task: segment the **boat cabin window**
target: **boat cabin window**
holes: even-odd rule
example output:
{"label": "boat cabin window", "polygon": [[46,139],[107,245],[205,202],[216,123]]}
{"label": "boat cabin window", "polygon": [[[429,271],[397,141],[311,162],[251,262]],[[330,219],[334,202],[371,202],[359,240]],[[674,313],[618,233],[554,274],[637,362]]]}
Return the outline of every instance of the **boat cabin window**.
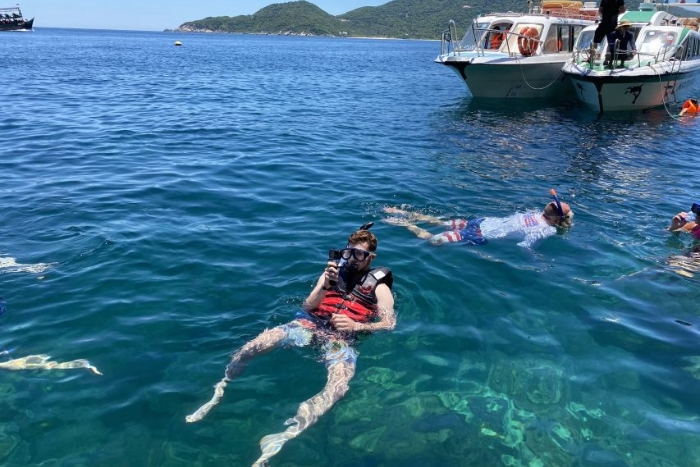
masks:
{"label": "boat cabin window", "polygon": [[543,52],[547,54],[563,52],[571,52],[573,49],[575,39],[582,29],[582,26],[562,25],[552,25],[547,35],[544,46]]}
{"label": "boat cabin window", "polygon": [[507,34],[513,25],[509,22],[504,23],[502,22],[498,22],[491,25],[488,32],[485,36],[484,47],[485,49],[498,50],[506,39]]}

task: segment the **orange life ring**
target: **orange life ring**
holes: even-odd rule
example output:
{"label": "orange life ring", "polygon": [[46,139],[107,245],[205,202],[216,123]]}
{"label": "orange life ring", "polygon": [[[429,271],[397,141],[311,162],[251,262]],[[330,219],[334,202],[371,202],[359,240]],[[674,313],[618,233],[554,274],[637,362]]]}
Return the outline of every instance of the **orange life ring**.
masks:
{"label": "orange life ring", "polygon": [[524,56],[530,56],[534,54],[537,48],[538,44],[537,37],[538,39],[539,33],[535,27],[526,27],[521,30],[520,35],[518,38],[518,44],[519,52]]}

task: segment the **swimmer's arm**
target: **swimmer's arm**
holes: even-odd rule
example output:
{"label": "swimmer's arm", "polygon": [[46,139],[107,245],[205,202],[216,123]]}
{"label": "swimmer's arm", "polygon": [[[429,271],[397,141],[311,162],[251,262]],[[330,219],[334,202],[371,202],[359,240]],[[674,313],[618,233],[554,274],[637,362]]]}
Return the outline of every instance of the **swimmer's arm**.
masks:
{"label": "swimmer's arm", "polygon": [[695,226],[695,222],[689,222],[686,220],[687,212],[680,212],[672,218],[671,224],[668,228],[668,230],[673,232],[678,231],[687,231],[691,230]]}
{"label": "swimmer's arm", "polygon": [[396,325],[396,315],[394,309],[394,298],[390,289],[386,284],[379,284],[375,291],[377,298],[378,315],[379,321],[368,323],[355,323],[354,330],[358,332],[362,331],[365,332],[388,331],[393,330]]}
{"label": "swimmer's arm", "polygon": [[312,310],[318,308],[320,304],[326,293],[324,287],[327,279],[325,271],[319,278],[314,288],[309,295],[305,300],[302,307],[306,310]]}
{"label": "swimmer's arm", "polygon": [[337,264],[333,261],[328,261],[325,269],[317,281],[317,283],[302,305],[305,310],[312,310],[319,307],[326,293],[330,288],[331,281],[337,282],[339,273]]}

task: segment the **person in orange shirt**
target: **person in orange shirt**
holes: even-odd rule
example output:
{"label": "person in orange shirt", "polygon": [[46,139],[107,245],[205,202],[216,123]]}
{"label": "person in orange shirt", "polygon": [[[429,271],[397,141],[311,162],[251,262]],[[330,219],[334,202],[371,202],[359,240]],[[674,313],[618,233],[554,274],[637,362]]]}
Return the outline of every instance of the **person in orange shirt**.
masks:
{"label": "person in orange shirt", "polygon": [[[501,32],[493,32],[491,38],[490,45],[490,49],[495,50],[499,49],[504,39],[505,34]],[[500,31],[500,27],[495,25],[494,30],[499,31]]]}

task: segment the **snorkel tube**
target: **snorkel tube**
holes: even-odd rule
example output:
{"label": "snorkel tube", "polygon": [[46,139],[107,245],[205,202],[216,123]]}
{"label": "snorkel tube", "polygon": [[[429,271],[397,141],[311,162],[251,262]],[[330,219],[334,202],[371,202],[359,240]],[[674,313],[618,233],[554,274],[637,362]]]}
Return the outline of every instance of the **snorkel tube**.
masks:
{"label": "snorkel tube", "polygon": [[565,220],[565,216],[562,209],[560,201],[555,190],[552,188],[550,191],[551,196],[552,196],[554,201],[556,204],[560,221],[561,221]]}

